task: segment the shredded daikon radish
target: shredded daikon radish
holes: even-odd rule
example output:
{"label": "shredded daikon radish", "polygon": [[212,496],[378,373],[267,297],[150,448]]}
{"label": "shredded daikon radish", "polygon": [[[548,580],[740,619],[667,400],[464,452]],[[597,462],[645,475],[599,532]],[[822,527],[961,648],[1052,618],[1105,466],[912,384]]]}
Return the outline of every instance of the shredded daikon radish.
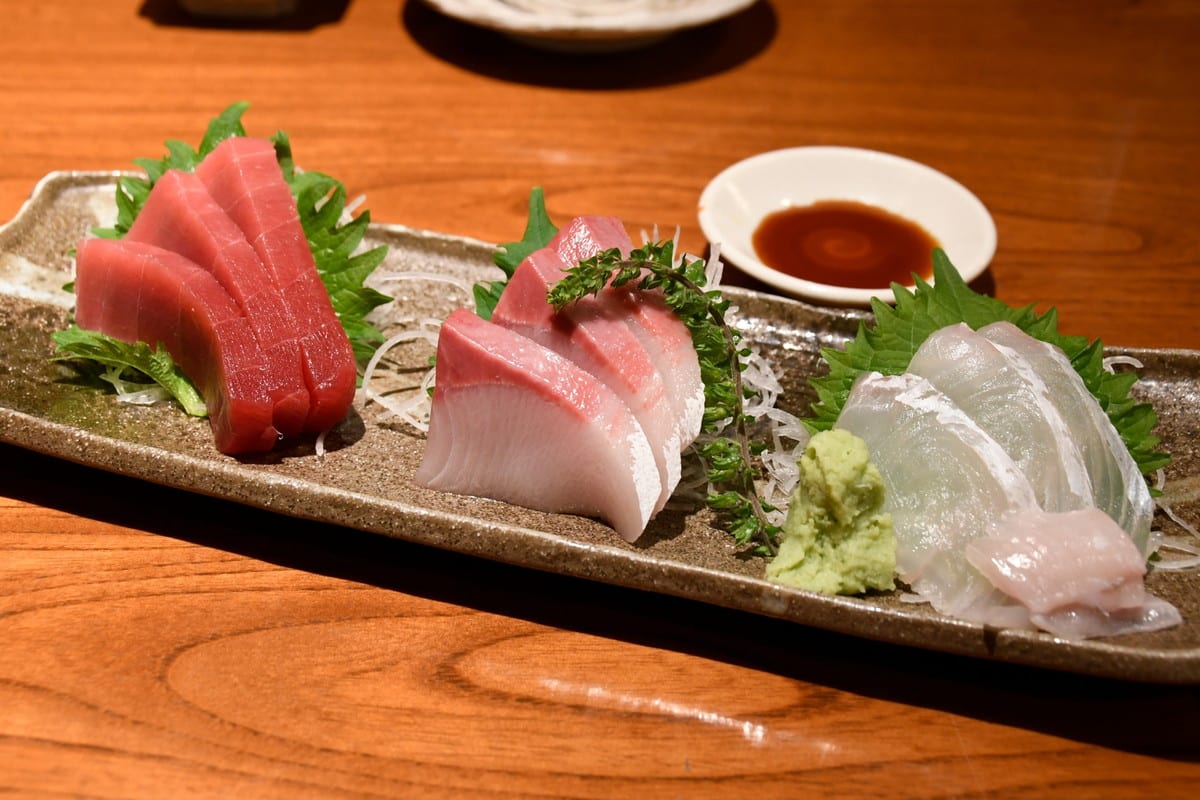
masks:
{"label": "shredded daikon radish", "polygon": [[707,287],[714,288],[720,287],[723,277],[724,264],[720,259],[720,242],[710,244],[710,257],[706,265],[706,283]]}
{"label": "shredded daikon radish", "polygon": [[[1189,569],[1200,566],[1200,547],[1193,543],[1176,537],[1162,537],[1159,548],[1160,558],[1154,562],[1154,568],[1159,570],[1174,571]],[[1160,555],[1162,550],[1170,550],[1188,554],[1191,557],[1173,558],[1164,558]]]}
{"label": "shredded daikon radish", "polygon": [[163,387],[157,384],[149,384],[142,381],[128,381],[121,378],[119,369],[109,369],[99,376],[103,380],[113,386],[116,393],[116,401],[122,403],[147,406],[171,399],[171,394]]}
{"label": "shredded daikon radish", "polygon": [[[1150,553],[1160,555],[1153,563],[1155,569],[1177,571],[1200,567],[1200,547],[1182,538],[1165,536],[1161,530],[1151,530]],[[1191,486],[1198,482],[1194,477],[1175,484],[1177,488],[1181,482],[1184,488],[1167,492],[1165,470],[1161,468],[1155,471],[1154,488],[1161,494],[1155,501],[1156,508],[1160,510],[1174,523],[1200,542],[1200,530],[1185,520],[1175,511],[1173,504],[1192,501],[1200,498],[1200,486]],[[1140,369],[1145,366],[1142,361],[1128,354],[1103,358],[1102,367],[1110,373],[1115,373],[1115,366],[1122,365]],[[1162,558],[1163,550],[1184,552],[1192,556],[1184,558]]]}
{"label": "shredded daikon radish", "polygon": [[[442,320],[429,317],[420,319],[397,319],[394,324],[399,330],[376,349],[365,368],[359,392],[360,400],[365,403],[375,402],[385,410],[384,419],[397,418],[422,432],[427,432],[430,409],[430,388],[433,384],[435,373],[433,367],[427,370],[418,388],[403,399],[397,399],[386,392],[374,390],[372,382],[386,354],[400,344],[423,341],[436,348]],[[466,307],[475,307],[473,285],[469,282],[454,276],[441,273],[420,271],[408,271],[389,274],[379,278],[380,283],[429,282],[444,284],[455,288],[464,294]]]}
{"label": "shredded daikon radish", "polygon": [[137,390],[131,390],[122,382],[110,382],[116,387],[116,402],[136,405],[152,405],[158,402],[169,400],[171,396],[161,387],[157,385]]}
{"label": "shredded daikon radish", "polygon": [[360,194],[345,204],[343,208],[343,215],[352,217],[354,212],[364,203],[366,198],[365,194]]}
{"label": "shredded daikon radish", "polygon": [[[1183,538],[1166,536],[1159,530],[1152,531],[1152,536],[1156,538],[1150,552],[1159,554],[1159,559],[1154,562],[1154,569],[1179,571],[1200,566],[1200,530],[1182,518],[1174,508],[1175,504],[1193,502],[1200,499],[1200,478],[1195,476],[1174,481],[1170,487],[1167,486],[1165,470],[1160,468],[1155,473],[1154,488],[1161,494],[1155,499],[1156,507],[1195,540],[1191,542]],[[1191,558],[1163,558],[1162,550],[1171,550],[1190,554]]]}
{"label": "shredded daikon radish", "polygon": [[423,341],[436,348],[441,321],[430,318],[416,320],[417,327],[400,331],[392,336],[377,348],[365,368],[360,389],[360,397],[363,402],[373,402],[383,407],[388,413],[384,418],[397,417],[422,432],[428,431],[429,403],[428,387],[432,385],[434,370],[428,369],[419,386],[404,400],[397,400],[385,392],[373,390],[371,384],[377,369],[387,352],[401,343]]}
{"label": "shredded daikon radish", "polygon": [[1134,367],[1140,370],[1144,365],[1140,360],[1134,357],[1125,355],[1105,357],[1102,361],[1102,365],[1105,370],[1110,373],[1115,373],[1114,367],[1118,365],[1125,365]]}
{"label": "shredded daikon radish", "polygon": [[1158,506],[1174,523],[1178,525],[1198,540],[1200,540],[1200,531],[1194,526],[1182,519],[1174,510],[1172,506],[1168,503],[1159,502]]}

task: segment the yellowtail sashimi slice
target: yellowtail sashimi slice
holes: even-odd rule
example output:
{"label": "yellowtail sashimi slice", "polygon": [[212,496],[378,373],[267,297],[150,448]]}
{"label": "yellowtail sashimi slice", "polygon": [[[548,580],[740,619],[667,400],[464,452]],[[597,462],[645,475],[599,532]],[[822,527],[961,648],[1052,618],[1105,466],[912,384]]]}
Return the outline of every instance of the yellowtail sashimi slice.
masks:
{"label": "yellowtail sashimi slice", "polygon": [[[664,303],[662,290],[641,291],[627,287],[615,288],[610,286],[596,295],[596,302],[615,318],[623,320],[642,343],[665,381],[667,396],[676,417],[681,449],[685,448],[698,436],[702,423],[705,399],[698,360],[690,333],[678,316]],[[633,249],[633,244],[620,219],[612,216],[582,215],[572,219],[555,237],[552,246],[566,265],[574,265],[605,251],[615,249],[627,258]]]}
{"label": "yellowtail sashimi slice", "polygon": [[627,541],[635,541],[645,529],[662,488],[650,443],[629,408],[605,384],[570,361],[518,333],[486,321],[467,310],[457,310],[443,322],[437,351],[436,380],[425,453],[415,481],[420,485],[444,491],[488,497],[539,510],[593,516],[605,520]]}
{"label": "yellowtail sashimi slice", "polygon": [[[492,322],[523,335],[556,352],[598,378],[626,403],[642,427],[654,453],[660,476],[660,495],[656,503],[656,510],[663,508],[680,480],[682,443],[678,423],[668,396],[665,381],[647,350],[625,321],[610,314],[596,298],[588,296],[558,312],[547,302],[547,295],[551,287],[565,276],[568,265],[558,254],[553,244],[531,254],[515,270],[492,314]],[[574,230],[574,226],[566,226],[558,235],[564,237]]]}
{"label": "yellowtail sashimi slice", "polygon": [[629,290],[608,287],[596,297],[606,312],[624,321],[644,347],[664,380],[667,397],[676,420],[681,451],[690,445],[698,436],[701,430],[705,405],[704,387],[697,354],[690,332],[677,315],[666,304],[660,291]]}

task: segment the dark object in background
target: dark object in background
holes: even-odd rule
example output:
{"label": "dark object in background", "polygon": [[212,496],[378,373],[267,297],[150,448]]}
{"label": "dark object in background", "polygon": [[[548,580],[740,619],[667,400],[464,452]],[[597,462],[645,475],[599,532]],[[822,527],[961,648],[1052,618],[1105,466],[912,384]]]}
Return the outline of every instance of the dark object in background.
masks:
{"label": "dark object in background", "polygon": [[288,15],[296,10],[298,0],[179,0],[180,6],[188,13],[197,16],[214,17],[224,19],[268,19]]}

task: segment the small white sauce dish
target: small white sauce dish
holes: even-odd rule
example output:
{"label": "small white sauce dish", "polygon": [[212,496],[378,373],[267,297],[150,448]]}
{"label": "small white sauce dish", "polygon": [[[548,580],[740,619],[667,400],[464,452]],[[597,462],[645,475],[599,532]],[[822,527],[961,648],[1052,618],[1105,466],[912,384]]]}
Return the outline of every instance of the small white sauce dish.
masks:
{"label": "small white sauce dish", "polygon": [[782,209],[831,200],[855,201],[884,209],[921,226],[938,241],[962,276],[968,283],[984,272],[995,253],[997,238],[995,223],[983,203],[960,183],[924,164],[887,153],[850,147],[815,146],[784,149],[752,156],[723,170],[705,188],[699,199],[699,223],[710,244],[718,246],[721,259],[782,292],[814,302],[832,305],[867,306],[873,296],[892,303],[894,297],[889,286],[870,289],[840,287],[796,278],[767,266],[757,257],[751,237],[765,216]]}

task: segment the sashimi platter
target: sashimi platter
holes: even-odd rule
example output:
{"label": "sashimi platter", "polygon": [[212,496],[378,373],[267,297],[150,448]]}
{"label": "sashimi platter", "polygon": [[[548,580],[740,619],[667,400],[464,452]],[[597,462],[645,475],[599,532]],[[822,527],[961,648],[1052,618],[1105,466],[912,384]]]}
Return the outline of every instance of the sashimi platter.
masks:
{"label": "sashimi platter", "polygon": [[1118,349],[1058,332],[1056,314],[1012,307],[970,290],[942,251],[932,252],[933,277],[863,310],[831,309],[723,286],[719,241],[703,259],[604,213],[552,221],[536,187],[522,238],[500,245],[371,221],[336,179],[298,167],[287,135],[250,136],[237,103],[215,118],[196,146],[173,140],[162,158],[132,160],[137,172],[51,173],[0,233],[0,441],[90,466],[251,506],[561,574],[677,596],[897,644],[1118,679],[1200,684],[1200,351]]}

